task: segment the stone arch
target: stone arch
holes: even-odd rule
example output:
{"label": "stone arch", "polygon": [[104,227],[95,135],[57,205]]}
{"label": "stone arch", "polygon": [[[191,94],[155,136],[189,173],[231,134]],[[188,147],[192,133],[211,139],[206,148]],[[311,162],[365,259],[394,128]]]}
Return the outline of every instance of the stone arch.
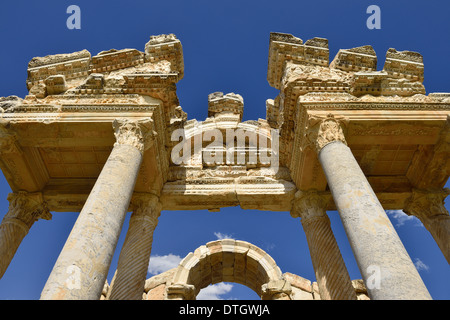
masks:
{"label": "stone arch", "polygon": [[181,300],[185,299],[189,300],[194,299],[200,290],[211,284],[222,282],[231,282],[243,284],[253,290],[263,299],[283,299],[290,300],[291,288],[289,281],[285,280],[280,269],[270,255],[258,247],[245,241],[229,239],[213,241],[201,246],[186,256],[175,270],[171,283],[166,290],[166,298]]}

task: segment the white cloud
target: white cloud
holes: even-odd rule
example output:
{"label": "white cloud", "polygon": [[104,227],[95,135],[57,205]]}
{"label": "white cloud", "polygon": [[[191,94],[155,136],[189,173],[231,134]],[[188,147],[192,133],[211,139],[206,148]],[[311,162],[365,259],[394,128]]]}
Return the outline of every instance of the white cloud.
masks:
{"label": "white cloud", "polygon": [[214,234],[217,238],[218,240],[229,239],[235,239],[230,235],[219,232],[214,232]]}
{"label": "white cloud", "polygon": [[172,254],[167,254],[169,255],[158,256],[160,255],[151,256],[149,265],[148,269],[148,273],[153,274],[151,275],[156,275],[178,266],[182,259],[180,256]]}
{"label": "white cloud", "polygon": [[427,271],[429,270],[429,266],[427,265],[422,261],[418,258],[416,258],[414,264],[417,270],[420,271]]}
{"label": "white cloud", "polygon": [[396,222],[395,226],[399,227],[405,225],[405,223],[409,222],[413,222],[415,226],[420,226],[422,225],[419,219],[412,215],[408,215],[406,214],[401,210],[386,210],[386,213],[392,217]]}
{"label": "white cloud", "polygon": [[233,286],[232,284],[226,283],[216,283],[218,284],[211,285],[201,290],[198,294],[196,298],[198,300],[223,300],[223,298],[219,296],[229,293],[232,290]]}
{"label": "white cloud", "polygon": [[269,243],[265,245],[265,249],[266,251],[270,251],[274,249],[276,246],[274,243]]}

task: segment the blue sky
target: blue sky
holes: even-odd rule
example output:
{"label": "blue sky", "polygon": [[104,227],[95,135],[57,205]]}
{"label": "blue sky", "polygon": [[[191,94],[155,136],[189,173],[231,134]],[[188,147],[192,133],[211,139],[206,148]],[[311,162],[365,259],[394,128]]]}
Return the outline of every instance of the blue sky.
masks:
{"label": "blue sky", "polygon": [[[232,0],[222,1],[177,0],[167,1],[27,1],[17,0],[2,3],[0,11],[0,39],[2,46],[0,53],[0,96],[16,95],[23,98],[27,93],[25,84],[27,64],[35,56],[71,52],[86,49],[94,55],[101,51],[111,49],[135,48],[142,51],[150,35],[173,33],[182,41],[186,76],[176,85],[180,103],[190,119],[204,120],[207,115],[207,94],[217,91],[238,93],[244,97],[244,120],[265,118],[265,101],[276,97],[278,92],[266,82],[269,38],[270,31],[290,33],[305,40],[315,36],[329,39],[330,62],[339,49],[371,44],[378,55],[378,71],[383,67],[386,50],[390,48],[420,52],[424,56],[425,72],[424,84],[427,92],[450,92],[450,86],[450,38],[449,1],[367,1],[363,0],[331,1],[236,1]],[[291,272],[314,281],[314,274],[304,233],[299,220],[291,218],[288,212],[269,212],[224,208],[220,212],[196,211],[163,211],[154,234],[151,271],[157,271],[169,261],[176,262],[201,245],[225,236],[250,242],[260,247],[273,257],[283,272]],[[22,243],[7,271],[0,281],[0,299],[37,299],[77,217],[77,213],[53,213],[53,220],[36,222]],[[389,216],[434,299],[450,299],[450,274],[449,266],[428,231],[414,218],[408,218],[399,212],[391,212]],[[361,278],[337,212],[329,212],[333,229],[352,280]],[[202,293],[204,297],[226,299],[252,299],[259,298],[250,289],[236,284],[222,284]],[[77,4],[81,10],[81,30],[70,30],[66,28],[67,6]],[[368,30],[366,9],[371,3],[381,7],[381,30]],[[11,190],[1,173],[0,181],[0,219],[8,211],[6,196]],[[112,278],[128,224],[129,213],[111,266],[108,282]]]}

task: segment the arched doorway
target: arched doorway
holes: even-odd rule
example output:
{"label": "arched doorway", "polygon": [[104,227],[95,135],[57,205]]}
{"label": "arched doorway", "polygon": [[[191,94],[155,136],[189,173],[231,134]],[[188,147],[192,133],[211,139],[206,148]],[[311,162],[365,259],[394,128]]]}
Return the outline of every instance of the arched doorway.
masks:
{"label": "arched doorway", "polygon": [[[223,239],[210,242],[197,248],[194,252],[190,252],[176,267],[154,276],[146,280],[143,296],[143,300],[195,300],[200,290],[212,284],[225,282],[239,283],[251,289],[263,300],[321,300],[317,283],[289,272],[282,273],[272,257],[263,250],[255,245],[245,241],[229,239]],[[354,280],[353,283],[358,299],[368,300],[367,292],[361,280]]]}
{"label": "arched doorway", "polygon": [[263,299],[283,299],[290,300],[291,286],[289,282],[284,278],[280,269],[270,255],[258,247],[245,241],[229,239],[225,239],[210,242],[198,248],[193,252],[189,253],[180,263],[178,267],[174,270],[171,285],[166,287],[166,299],[194,299],[200,290],[211,284],[223,282],[232,282],[244,285],[256,292]]}

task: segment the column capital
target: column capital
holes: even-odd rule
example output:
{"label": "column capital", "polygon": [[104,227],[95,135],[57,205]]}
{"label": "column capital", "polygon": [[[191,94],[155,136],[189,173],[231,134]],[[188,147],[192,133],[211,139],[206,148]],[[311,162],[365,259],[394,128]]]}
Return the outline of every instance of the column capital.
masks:
{"label": "column capital", "polygon": [[327,204],[330,199],[331,195],[327,193],[315,190],[301,191],[300,190],[296,192],[294,199],[291,212],[291,216],[295,218],[301,217],[303,224],[303,222],[318,218],[326,217],[326,210]]}
{"label": "column capital", "polygon": [[115,119],[112,124],[114,130],[114,134],[116,139],[114,146],[119,145],[129,145],[135,147],[143,154],[144,151],[151,147],[154,137],[157,133],[153,129],[153,120],[149,118],[135,120],[124,118]]}
{"label": "column capital", "polygon": [[156,227],[157,223],[157,219],[159,218],[162,208],[162,205],[160,201],[158,196],[153,194],[147,193],[135,193],[132,197],[131,204],[131,208],[133,212],[133,216],[137,217],[141,217],[148,220]]}
{"label": "column capital", "polygon": [[318,153],[328,144],[332,142],[339,141],[347,145],[345,138],[343,127],[347,121],[347,119],[343,117],[336,116],[330,113],[325,116],[310,115],[308,122],[308,126],[305,134],[307,138],[307,143],[313,145]]}
{"label": "column capital", "polygon": [[450,215],[444,205],[445,199],[450,193],[450,189],[448,188],[437,190],[427,190],[413,189],[411,197],[406,200],[405,205],[403,210],[406,214],[415,216],[423,222],[423,218],[429,218],[439,216],[446,216]]}
{"label": "column capital", "polygon": [[33,224],[33,223],[39,219],[51,220],[52,216],[48,209],[46,204],[41,193],[29,193],[24,191],[20,191],[15,193],[10,193],[7,198],[9,202],[9,208],[8,212],[3,219],[3,222],[8,223],[18,223],[22,225],[24,224],[29,230]]}

